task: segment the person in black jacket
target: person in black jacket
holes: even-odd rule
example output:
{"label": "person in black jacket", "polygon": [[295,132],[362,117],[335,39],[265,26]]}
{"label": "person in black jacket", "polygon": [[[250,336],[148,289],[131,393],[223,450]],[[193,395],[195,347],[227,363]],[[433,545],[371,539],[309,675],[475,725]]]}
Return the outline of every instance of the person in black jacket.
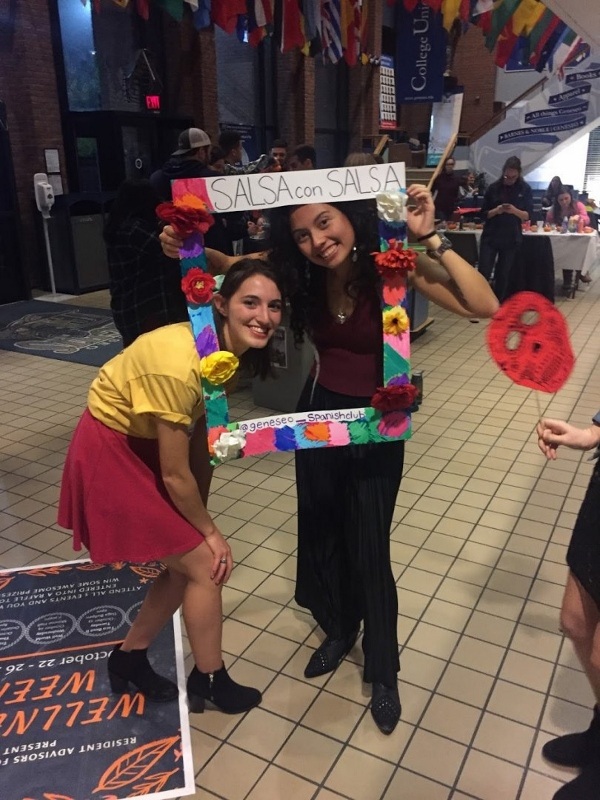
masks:
{"label": "person in black jacket", "polygon": [[111,308],[115,325],[122,337],[124,346],[128,346],[141,334],[172,323],[186,321],[188,317],[186,300],[181,288],[181,277],[179,267],[163,254],[158,237],[159,230],[155,209],[162,199],[148,180],[127,179],[120,187],[109,214],[104,233],[107,249],[110,282]]}
{"label": "person in black jacket", "polygon": [[[187,178],[212,178],[221,174],[208,166],[211,150],[211,140],[206,132],[198,128],[190,128],[179,134],[178,147],[160,169],[155,171],[150,177],[150,182],[164,202],[172,200],[171,184],[172,180]],[[242,237],[229,231],[227,221],[224,216],[216,214],[214,218],[214,224],[205,235],[206,246],[229,255],[233,254],[232,240]]]}
{"label": "person in black jacket", "polygon": [[481,239],[479,258],[479,271],[490,281],[493,275],[493,288],[500,302],[505,299],[514,262],[522,241],[522,224],[533,216],[533,198],[531,188],[522,178],[522,169],[520,160],[514,156],[507,159],[503,167],[501,178],[490,185],[485,194],[481,214],[486,218]]}

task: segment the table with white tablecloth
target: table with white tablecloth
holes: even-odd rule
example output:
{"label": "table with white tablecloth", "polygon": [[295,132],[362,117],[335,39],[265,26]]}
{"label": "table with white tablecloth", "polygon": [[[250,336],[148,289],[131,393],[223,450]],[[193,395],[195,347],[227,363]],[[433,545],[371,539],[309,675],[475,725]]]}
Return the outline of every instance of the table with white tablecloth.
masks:
{"label": "table with white tablecloth", "polygon": [[[552,301],[554,300],[554,285],[555,277],[564,279],[563,270],[579,271],[586,276],[600,261],[600,237],[596,231],[586,234],[537,231],[524,233],[522,246],[516,262],[510,292],[525,290],[538,291]],[[445,233],[453,243],[456,250],[471,263],[475,265],[482,231],[478,230],[449,230]],[[573,282],[573,293],[576,288]]]}
{"label": "table with white tablecloth", "polygon": [[[596,231],[589,233],[567,233],[539,231],[533,232],[529,231],[523,234],[524,241],[536,238],[541,240],[549,239],[552,249],[555,275],[562,278],[562,270],[574,270],[581,271],[583,275],[587,274],[600,259],[600,237]],[[478,246],[482,233],[481,229],[475,230],[454,230],[445,232],[451,239],[455,236],[475,236]]]}

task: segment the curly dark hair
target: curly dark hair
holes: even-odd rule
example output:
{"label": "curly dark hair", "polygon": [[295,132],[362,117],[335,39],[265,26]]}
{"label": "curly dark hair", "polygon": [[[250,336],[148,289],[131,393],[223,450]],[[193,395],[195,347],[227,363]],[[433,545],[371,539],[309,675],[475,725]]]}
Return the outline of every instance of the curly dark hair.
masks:
{"label": "curly dark hair", "polygon": [[[287,206],[271,210],[271,251],[268,259],[283,273],[287,297],[291,305],[290,324],[296,345],[303,342],[305,333],[311,336],[315,317],[326,295],[326,269],[305,260],[293,238],[290,223],[290,216],[299,206]],[[373,199],[327,204],[342,212],[348,219],[354,231],[355,237],[357,274],[347,283],[345,289],[349,296],[355,299],[363,292],[371,293],[377,291],[379,281],[371,253],[379,250],[376,203]]]}

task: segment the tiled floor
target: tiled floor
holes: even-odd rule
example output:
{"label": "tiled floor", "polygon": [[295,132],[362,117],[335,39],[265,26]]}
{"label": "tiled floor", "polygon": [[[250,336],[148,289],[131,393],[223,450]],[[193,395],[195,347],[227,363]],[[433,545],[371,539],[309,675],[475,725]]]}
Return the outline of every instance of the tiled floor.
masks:
{"label": "tiled floor", "polygon": [[[425,402],[415,418],[415,434],[407,449],[407,464],[392,531],[392,557],[399,590],[402,720],[391,737],[378,734],[367,709],[369,696],[361,682],[359,646],[334,674],[311,682],[302,677],[303,666],[321,638],[310,617],[293,604],[296,539],[294,471],[291,456],[275,455],[227,464],[216,469],[210,506],[222,531],[229,535],[238,566],[224,592],[226,660],[234,676],[264,690],[263,705],[241,718],[210,712],[192,717],[197,798],[236,800],[384,800],[546,800],[571,776],[544,763],[539,748],[554,734],[587,726],[593,701],[585,679],[558,628],[566,546],[592,467],[584,456],[565,450],[557,463],[545,464],[532,435],[539,411],[585,424],[597,410],[600,393],[600,325],[597,311],[600,286],[597,282],[573,301],[558,300],[567,317],[578,361],[568,384],[557,396],[538,395],[510,383],[489,360],[485,345],[486,322],[476,325],[435,310],[436,323],[413,347],[413,365],[425,371]],[[82,410],[94,368],[0,350],[0,567],[12,567],[74,558],[68,535],[54,524],[62,461],[73,427]],[[237,414],[258,416],[248,391],[231,398]],[[105,304],[105,296],[88,296],[73,301]]]}

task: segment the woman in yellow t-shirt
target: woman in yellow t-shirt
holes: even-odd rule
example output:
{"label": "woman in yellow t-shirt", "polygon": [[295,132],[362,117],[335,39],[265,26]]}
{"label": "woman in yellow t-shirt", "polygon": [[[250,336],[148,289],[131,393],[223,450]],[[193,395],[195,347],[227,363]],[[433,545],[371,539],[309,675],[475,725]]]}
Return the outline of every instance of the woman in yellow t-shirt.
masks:
{"label": "woman in yellow t-shirt", "polygon": [[[88,547],[92,560],[103,564],[117,561],[144,562],[159,560],[167,567],[151,586],[127,637],[109,656],[108,669],[112,691],[124,692],[131,683],[150,701],[174,701],[179,693],[175,684],[152,670],[146,651],[173,613],[181,607],[195,662],[187,687],[191,711],[203,711],[206,700],[228,713],[241,713],[261,702],[258,689],[237,685],[228,675],[222,661],[222,586],[229,578],[233,566],[231,549],[206,509],[211,474],[200,384],[200,361],[190,323],[182,322],[156,329],[137,338],[129,347],[102,367],[89,392],[88,405],[72,438],[63,473],[58,520],[60,525],[73,530],[74,548]],[[282,296],[278,273],[263,261],[243,259],[230,270],[213,302],[220,348],[231,352],[255,374],[265,376],[269,371],[269,341],[281,320]],[[188,427],[195,422],[192,435]]]}

